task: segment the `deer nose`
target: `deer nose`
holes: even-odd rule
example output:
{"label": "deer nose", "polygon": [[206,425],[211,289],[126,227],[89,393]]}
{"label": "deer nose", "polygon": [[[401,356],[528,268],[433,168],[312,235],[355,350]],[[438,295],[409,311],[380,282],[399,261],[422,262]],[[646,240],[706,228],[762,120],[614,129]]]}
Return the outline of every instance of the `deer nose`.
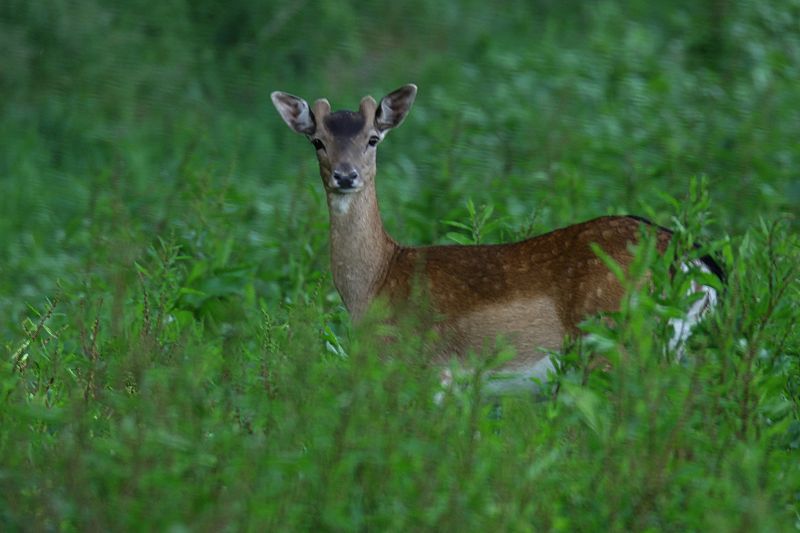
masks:
{"label": "deer nose", "polygon": [[358,177],[358,173],[355,169],[351,169],[343,171],[338,169],[333,171],[333,177],[336,184],[339,188],[343,189],[347,189],[352,188],[354,184]]}

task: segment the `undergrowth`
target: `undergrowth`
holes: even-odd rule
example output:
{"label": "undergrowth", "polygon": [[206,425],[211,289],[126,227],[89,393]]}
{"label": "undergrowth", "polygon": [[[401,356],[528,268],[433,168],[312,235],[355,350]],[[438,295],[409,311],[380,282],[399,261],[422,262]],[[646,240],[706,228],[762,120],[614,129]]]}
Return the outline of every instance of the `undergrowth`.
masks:
{"label": "undergrowth", "polygon": [[[782,529],[797,519],[800,478],[800,392],[797,323],[798,242],[781,221],[760,224],[740,237],[708,242],[698,251],[692,246],[709,200],[698,188],[688,210],[675,214],[676,244],[661,257],[645,234],[625,283],[630,290],[619,313],[584,324],[585,336],[559,356],[558,371],[542,397],[489,398],[483,390],[482,370],[437,404],[438,371],[427,362],[425,338],[409,325],[402,342],[386,345],[374,324],[352,329],[326,293],[328,281],[311,281],[278,308],[253,299],[214,245],[205,248],[180,236],[152,241],[135,260],[135,272],[110,274],[120,285],[90,292],[67,286],[30,314],[2,366],[2,521],[8,529],[167,529],[175,527],[245,529],[527,529],[715,529]],[[680,364],[666,345],[671,333],[666,321],[688,306],[686,291],[690,278],[714,284],[720,291],[720,304],[690,339]],[[715,252],[728,272],[725,286],[698,272],[669,274],[675,256]],[[608,360],[608,371],[591,369],[597,356]]]}

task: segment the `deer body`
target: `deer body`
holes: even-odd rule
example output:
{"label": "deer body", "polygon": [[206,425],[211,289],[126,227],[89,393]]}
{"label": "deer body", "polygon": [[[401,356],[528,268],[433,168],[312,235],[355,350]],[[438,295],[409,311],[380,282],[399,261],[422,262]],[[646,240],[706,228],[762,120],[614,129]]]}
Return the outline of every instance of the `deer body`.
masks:
{"label": "deer body", "polygon": [[[460,355],[489,346],[501,335],[516,347],[517,357],[506,366],[540,378],[549,366],[547,351],[560,348],[566,335],[576,335],[579,321],[598,312],[617,310],[623,291],[622,286],[591,249],[593,242],[623,266],[630,262],[629,244],[637,240],[643,221],[635,217],[613,216],[602,217],[519,242],[499,245],[404,247],[393,240],[385,230],[380,217],[375,186],[375,148],[389,130],[401,124],[416,96],[416,87],[409,84],[386,96],[378,104],[370,96],[362,99],[358,112],[342,111],[331,113],[327,100],[317,100],[312,109],[303,99],[276,91],[271,97],[282,118],[292,129],[307,136],[315,146],[330,213],[331,264],[334,283],[354,321],[362,318],[376,297],[385,299],[396,313],[416,311],[440,331],[442,342],[439,352],[444,356]],[[661,251],[667,246],[671,233],[653,225]],[[423,298],[410,302],[413,291],[418,290]]]}

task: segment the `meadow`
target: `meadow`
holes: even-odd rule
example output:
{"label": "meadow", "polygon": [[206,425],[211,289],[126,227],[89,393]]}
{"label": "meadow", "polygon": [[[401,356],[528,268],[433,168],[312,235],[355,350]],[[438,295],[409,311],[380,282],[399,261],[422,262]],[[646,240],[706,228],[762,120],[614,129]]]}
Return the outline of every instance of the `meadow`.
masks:
{"label": "meadow", "polygon": [[[394,2],[326,0],[105,2],[98,0],[5,0],[0,12],[0,531],[356,531],[790,531],[800,529],[800,4],[797,0],[612,1]],[[331,101],[334,109],[355,109],[362,95],[381,96],[410,81],[420,90],[407,121],[380,146],[377,185],[385,226],[402,243],[507,242],[606,214],[639,214],[676,231],[674,256],[660,257],[645,240],[625,281],[631,293],[612,317],[586,320],[583,335],[558,354],[558,371],[542,396],[487,397],[480,377],[511,355],[500,345],[458,391],[435,403],[439,373],[426,364],[425,338],[410,323],[397,326],[404,342],[383,346],[372,322],[353,326],[331,281],[328,260],[328,215],[312,146],[287,129],[268,99],[273,89]],[[667,320],[686,308],[686,275],[670,276],[670,260],[681,254],[713,253],[727,273],[718,307],[694,333],[679,364],[669,352]],[[612,363],[609,371],[590,371],[598,354]]]}

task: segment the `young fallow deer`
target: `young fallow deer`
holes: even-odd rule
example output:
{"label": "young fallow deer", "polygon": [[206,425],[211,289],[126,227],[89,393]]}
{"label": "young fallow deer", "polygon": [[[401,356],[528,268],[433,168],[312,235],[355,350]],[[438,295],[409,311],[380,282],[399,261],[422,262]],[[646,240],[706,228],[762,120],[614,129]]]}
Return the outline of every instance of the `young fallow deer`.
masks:
{"label": "young fallow deer", "polygon": [[[628,245],[637,241],[644,219],[628,216],[605,216],[516,243],[495,245],[406,247],[397,243],[386,233],[380,216],[376,192],[376,148],[388,131],[401,124],[415,100],[418,87],[409,83],[376,102],[370,95],[362,98],[358,111],[332,111],[327,99],[319,99],[311,108],[305,100],[284,92],[273,92],[270,98],[289,128],[306,136],[315,148],[329,209],[332,278],[351,317],[357,322],[377,297],[385,298],[394,310],[404,309],[414,287],[422,287],[432,312],[439,317],[436,324],[443,340],[438,354],[463,356],[471,349],[479,350],[500,335],[509,340],[515,348],[517,356],[502,369],[516,378],[498,381],[497,392],[543,379],[553,367],[547,352],[560,348],[566,336],[577,335],[579,321],[592,314],[618,309],[624,288],[591,249],[594,242],[623,267],[633,258]],[[712,287],[696,286],[703,294],[683,320],[676,324],[676,343],[684,340],[702,312],[716,302],[716,293]],[[670,231],[655,226],[659,249],[663,251],[670,238]],[[721,276],[719,268],[708,256],[698,262],[698,266]]]}

